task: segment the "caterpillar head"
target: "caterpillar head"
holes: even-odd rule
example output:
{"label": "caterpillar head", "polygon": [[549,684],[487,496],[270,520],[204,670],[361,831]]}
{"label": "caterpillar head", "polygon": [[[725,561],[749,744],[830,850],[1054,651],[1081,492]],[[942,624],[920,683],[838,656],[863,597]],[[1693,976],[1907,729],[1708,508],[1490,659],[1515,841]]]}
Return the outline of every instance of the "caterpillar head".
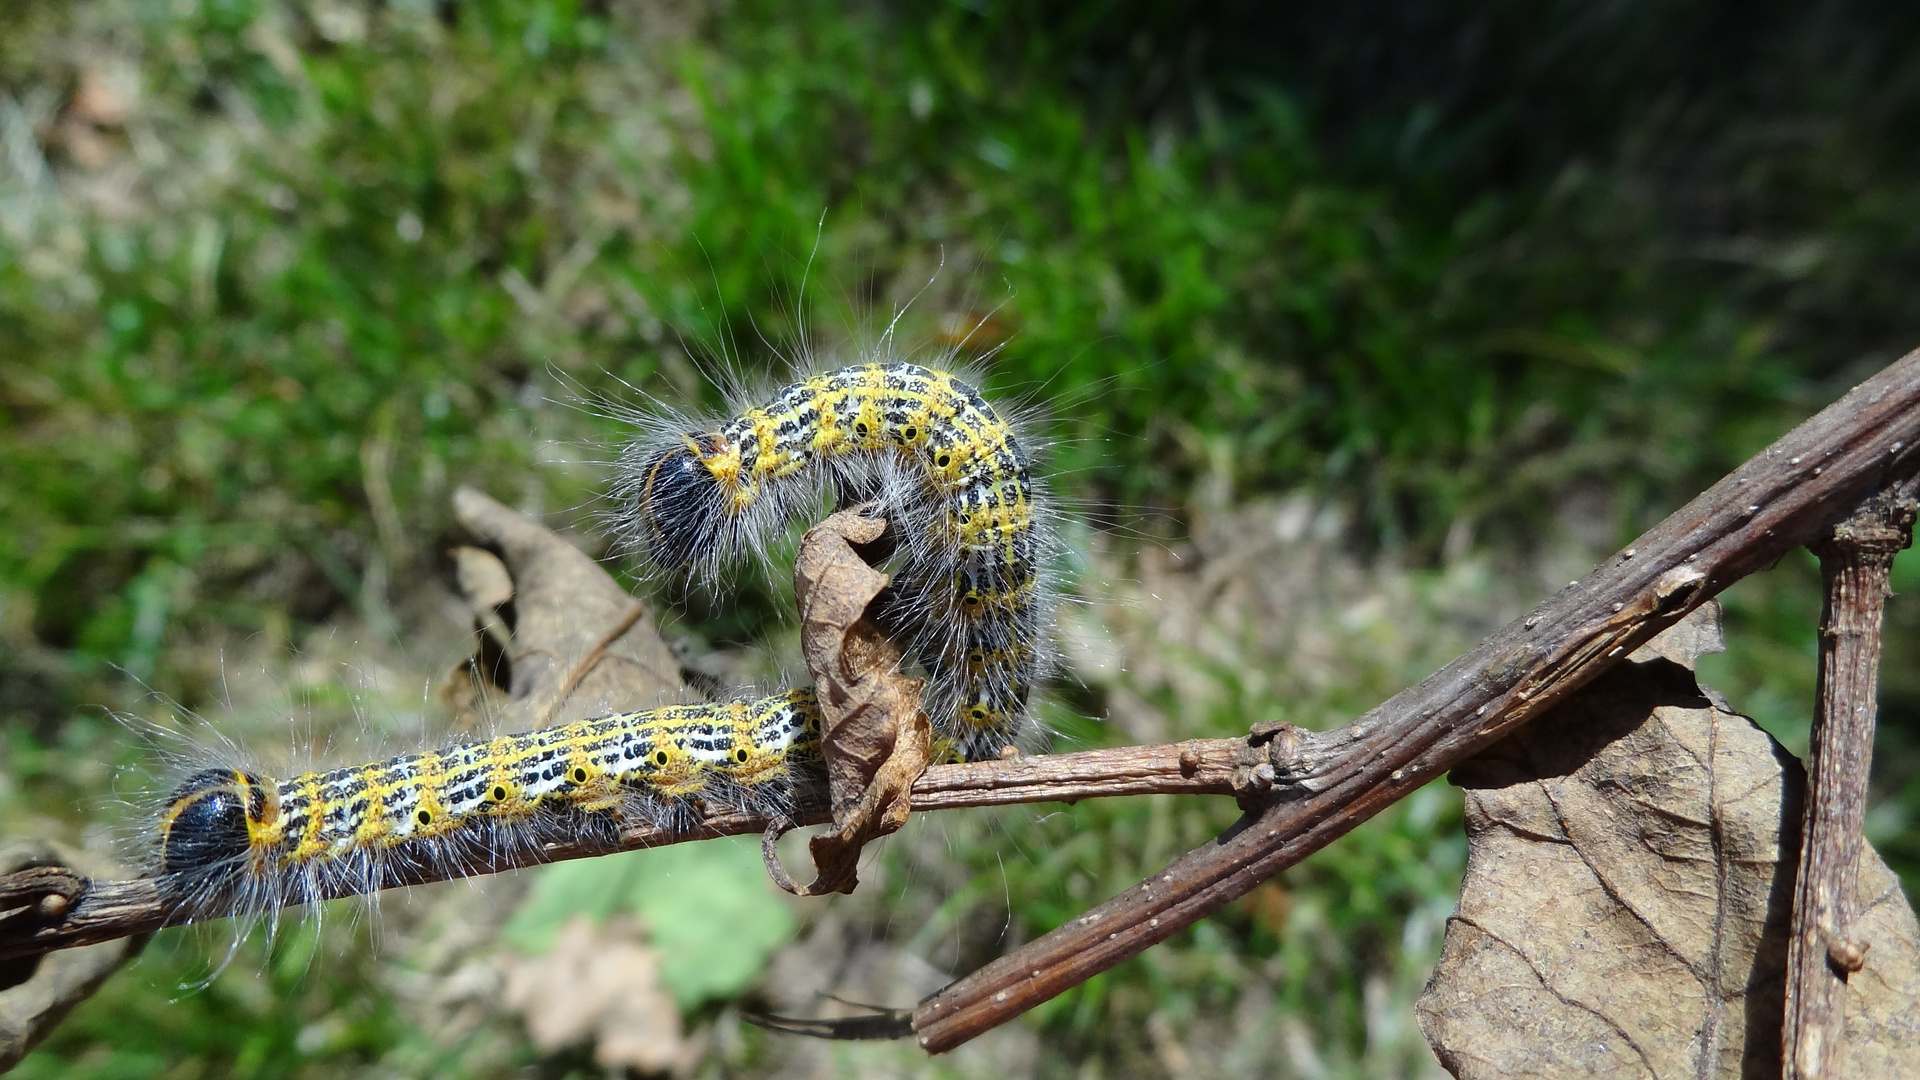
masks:
{"label": "caterpillar head", "polygon": [[713,531],[721,519],[723,500],[722,483],[707,461],[722,448],[705,445],[702,440],[718,441],[718,436],[687,437],[682,444],[664,450],[645,463],[636,509],[655,562],[662,567],[689,567],[711,552]]}
{"label": "caterpillar head", "polygon": [[211,869],[246,857],[250,851],[253,826],[263,824],[272,811],[273,791],[269,783],[245,771],[233,769],[211,769],[189,776],[171,795],[160,821],[160,869],[165,874],[189,873]]}

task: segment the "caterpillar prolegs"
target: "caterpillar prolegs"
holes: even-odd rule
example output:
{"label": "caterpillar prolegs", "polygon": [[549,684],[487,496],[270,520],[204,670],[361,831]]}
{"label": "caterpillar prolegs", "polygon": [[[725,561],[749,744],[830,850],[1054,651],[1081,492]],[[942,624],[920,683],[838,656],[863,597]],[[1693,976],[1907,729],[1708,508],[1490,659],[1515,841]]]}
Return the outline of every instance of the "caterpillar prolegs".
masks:
{"label": "caterpillar prolegs", "polygon": [[432,878],[487,872],[516,851],[604,832],[611,843],[623,822],[637,821],[685,832],[696,820],[693,796],[712,806],[771,814],[789,809],[789,789],[796,772],[819,757],[820,716],[812,690],[795,690],[750,701],[678,706],[607,716],[277,781],[241,768],[208,769],[186,778],[168,799],[157,823],[158,867],[162,889],[172,898],[202,911],[256,912]]}
{"label": "caterpillar prolegs", "polygon": [[926,704],[937,733],[965,760],[997,756],[1026,724],[1028,697],[1042,661],[1050,592],[1051,542],[1041,490],[1015,429],[971,386],[950,374],[910,362],[851,365],[794,383],[729,420],[705,424],[677,417],[635,442],[622,454],[619,487],[627,536],[657,566],[711,579],[730,559],[763,549],[818,502],[823,486],[846,503],[871,499],[888,522],[900,557],[881,602],[881,623],[915,654],[930,676]]}

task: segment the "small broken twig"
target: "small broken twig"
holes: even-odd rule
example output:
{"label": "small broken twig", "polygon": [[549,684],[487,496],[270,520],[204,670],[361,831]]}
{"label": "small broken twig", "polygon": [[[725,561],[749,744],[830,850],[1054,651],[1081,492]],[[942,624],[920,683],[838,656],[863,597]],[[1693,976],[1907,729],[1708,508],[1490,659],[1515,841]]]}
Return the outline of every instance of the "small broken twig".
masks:
{"label": "small broken twig", "polygon": [[[48,1035],[74,1007],[91,995],[124,961],[138,954],[145,941],[141,936],[132,937],[50,955],[0,959],[0,1073],[6,1073]],[[130,872],[96,853],[70,849],[52,842],[32,840],[0,846],[0,935],[62,920],[85,893],[89,876]]]}
{"label": "small broken twig", "polygon": [[1809,546],[1821,560],[1825,599],[1819,635],[1819,675],[1788,957],[1782,1049],[1785,1076],[1792,1080],[1818,1080],[1835,1075],[1845,1032],[1845,994],[1848,977],[1862,968],[1870,942],[1859,941],[1853,933],[1855,894],[1875,724],[1883,610],[1894,556],[1910,544],[1917,507],[1913,494],[1904,485],[1871,498],[1862,508]]}

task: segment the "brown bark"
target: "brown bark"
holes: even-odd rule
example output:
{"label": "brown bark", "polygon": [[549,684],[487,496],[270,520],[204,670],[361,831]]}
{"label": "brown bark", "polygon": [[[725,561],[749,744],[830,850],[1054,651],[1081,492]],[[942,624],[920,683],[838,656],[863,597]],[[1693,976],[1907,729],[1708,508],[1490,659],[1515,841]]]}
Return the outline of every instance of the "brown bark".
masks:
{"label": "brown bark", "polygon": [[[138,954],[146,939],[135,935],[50,955],[0,959],[0,1074],[9,1071],[63,1020],[75,1006],[94,993],[123,962]],[[126,873],[131,872],[94,853],[70,849],[42,840],[0,846],[0,933],[62,917],[85,889],[88,873]]]}
{"label": "brown bark", "polygon": [[1910,543],[1916,503],[1905,491],[1880,495],[1810,546],[1820,558],[1826,593],[1820,631],[1817,701],[1808,766],[1808,786],[1788,957],[1783,1052],[1784,1074],[1794,1080],[1814,1080],[1835,1075],[1844,1033],[1847,979],[1864,965],[1871,942],[1856,939],[1852,906],[1860,854],[1875,722],[1883,610],[1893,558]]}
{"label": "brown bark", "polygon": [[1312,853],[1548,708],[1735,581],[1778,560],[1872,495],[1914,475],[1920,460],[1920,352],[1909,354],[1790,432],[1596,569],[1422,682],[1323,739],[1297,743],[1303,734],[1284,728],[1271,739],[1272,798],[1209,844],[1181,856],[1151,879],[952,984],[920,1004],[911,1024],[924,1048],[942,1053],[1164,940]]}

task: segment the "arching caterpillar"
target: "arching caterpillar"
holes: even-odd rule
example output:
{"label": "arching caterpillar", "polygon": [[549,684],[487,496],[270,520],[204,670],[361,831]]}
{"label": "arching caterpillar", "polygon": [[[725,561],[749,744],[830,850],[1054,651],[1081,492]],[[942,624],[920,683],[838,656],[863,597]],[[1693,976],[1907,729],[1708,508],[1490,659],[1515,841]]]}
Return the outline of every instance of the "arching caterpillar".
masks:
{"label": "arching caterpillar", "polygon": [[819,757],[820,717],[812,690],[795,690],[750,701],[678,706],[613,715],[276,781],[240,768],[208,769],[190,776],[168,797],[157,822],[157,863],[162,889],[170,898],[204,914],[258,912],[420,880],[488,872],[503,865],[502,853],[603,832],[610,842],[623,821],[637,821],[685,832],[696,820],[693,796],[710,805],[769,814],[786,811],[794,773]]}
{"label": "arching caterpillar", "polygon": [[1031,687],[1043,662],[1051,592],[1051,546],[1042,492],[1016,430],[973,387],[948,373],[901,361],[848,366],[793,383],[729,420],[705,422],[683,417],[639,418],[649,430],[622,453],[618,484],[626,536],[658,567],[709,579],[742,553],[760,553],[828,489],[845,503],[871,499],[900,552],[879,616],[892,635],[911,648],[930,676],[926,705],[937,732],[967,761],[996,756],[1024,729]]}
{"label": "arching caterpillar", "polygon": [[[706,425],[682,418],[627,448],[620,477],[627,527],[657,564],[711,576],[733,555],[761,550],[827,488],[844,500],[871,499],[888,520],[901,552],[881,617],[929,671],[928,711],[955,754],[970,759],[994,756],[1020,732],[1043,650],[1050,591],[1043,497],[1016,432],[973,388],[949,374],[905,362],[846,367],[794,384],[730,421]],[[617,715],[277,781],[242,768],[207,769],[189,776],[164,803],[156,831],[159,879],[170,897],[204,913],[262,911],[424,879],[484,873],[550,841],[613,833],[627,820],[684,832],[698,820],[692,801],[770,814],[786,810],[793,772],[820,758],[820,716],[811,690],[796,690],[748,702],[677,706]]]}

